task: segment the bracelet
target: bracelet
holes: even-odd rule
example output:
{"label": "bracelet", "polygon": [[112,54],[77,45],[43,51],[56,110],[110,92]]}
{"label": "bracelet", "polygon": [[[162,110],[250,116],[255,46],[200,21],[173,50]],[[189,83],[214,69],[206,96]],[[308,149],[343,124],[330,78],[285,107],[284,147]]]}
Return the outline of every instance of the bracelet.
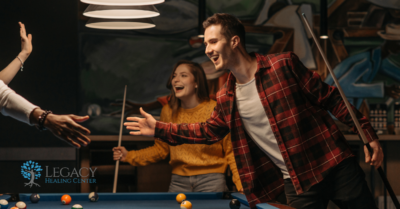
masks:
{"label": "bracelet", "polygon": [[23,67],[24,63],[22,61],[19,57],[18,55],[17,57],[20,61],[21,62],[21,66],[20,70],[23,71]]}
{"label": "bracelet", "polygon": [[38,120],[38,124],[37,128],[41,131],[46,130],[45,126],[44,128],[44,123],[46,118],[48,114],[52,113],[53,112],[48,110],[44,112],[39,116]]}

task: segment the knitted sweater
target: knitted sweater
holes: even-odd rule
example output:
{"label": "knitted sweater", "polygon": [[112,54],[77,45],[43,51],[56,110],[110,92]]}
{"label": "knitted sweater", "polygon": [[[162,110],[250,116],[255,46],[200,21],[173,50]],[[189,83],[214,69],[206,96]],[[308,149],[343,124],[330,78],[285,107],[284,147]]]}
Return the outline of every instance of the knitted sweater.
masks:
{"label": "knitted sweater", "polygon": [[[156,139],[153,146],[141,150],[133,151],[129,151],[126,158],[127,162],[134,166],[143,166],[160,161],[170,155],[170,164],[172,167],[172,173],[183,176],[190,176],[213,173],[225,173],[228,163],[233,174],[233,181],[239,191],[242,188],[233,153],[231,141],[229,133],[223,140],[211,145],[197,144],[185,144],[177,146],[170,146],[166,143]],[[172,110],[168,104],[163,107],[161,114],[160,120],[165,122],[184,123],[206,122],[217,103],[213,100],[203,102],[194,108],[190,109],[180,108],[174,121],[172,115]]]}

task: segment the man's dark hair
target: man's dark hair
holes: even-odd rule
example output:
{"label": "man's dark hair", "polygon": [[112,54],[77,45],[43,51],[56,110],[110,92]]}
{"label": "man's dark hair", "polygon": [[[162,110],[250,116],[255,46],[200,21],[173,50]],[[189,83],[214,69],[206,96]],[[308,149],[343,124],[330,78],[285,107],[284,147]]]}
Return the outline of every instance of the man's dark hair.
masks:
{"label": "man's dark hair", "polygon": [[224,35],[228,41],[234,36],[237,35],[240,39],[241,44],[245,49],[245,30],[243,24],[235,17],[229,14],[221,13],[217,13],[212,16],[206,19],[203,23],[204,30],[205,28],[206,30],[209,26],[214,25],[221,25],[221,31],[222,35]]}

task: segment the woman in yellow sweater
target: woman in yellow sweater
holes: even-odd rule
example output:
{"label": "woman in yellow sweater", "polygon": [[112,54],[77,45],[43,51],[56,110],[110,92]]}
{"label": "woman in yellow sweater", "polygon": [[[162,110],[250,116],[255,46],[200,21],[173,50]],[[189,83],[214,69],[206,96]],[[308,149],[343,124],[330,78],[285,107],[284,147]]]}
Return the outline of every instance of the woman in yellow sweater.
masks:
{"label": "woman in yellow sweater", "polygon": [[[190,144],[185,144],[177,146],[171,146],[159,140],[155,139],[155,145],[142,150],[132,151],[128,151],[123,147],[117,147],[113,148],[114,154],[114,160],[119,160],[123,162],[127,162],[134,166],[145,166],[160,161],[170,155],[170,164],[172,167],[172,175],[169,192],[221,192],[226,190],[225,172],[228,164],[233,174],[233,180],[238,191],[242,191],[242,187],[236,165],[229,134],[224,139],[219,142],[212,145]],[[175,66],[166,86],[171,90],[169,102],[162,109],[160,120],[165,122],[182,123],[187,123],[204,122],[209,118],[211,113],[216,105],[216,101],[210,99],[205,73],[200,65],[196,63],[188,61],[179,61]]]}

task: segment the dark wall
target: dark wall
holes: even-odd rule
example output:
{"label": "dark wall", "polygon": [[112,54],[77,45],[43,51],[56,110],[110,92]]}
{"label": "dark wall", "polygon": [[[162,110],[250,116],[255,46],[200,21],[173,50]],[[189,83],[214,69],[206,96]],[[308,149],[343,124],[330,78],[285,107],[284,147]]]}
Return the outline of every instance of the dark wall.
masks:
{"label": "dark wall", "polygon": [[[55,113],[60,114],[76,114],[77,112],[79,82],[78,65],[78,31],[77,27],[78,15],[78,1],[70,0],[41,0],[37,1],[27,0],[4,0],[0,2],[0,69],[4,68],[17,56],[20,51],[20,47],[19,28],[18,21],[23,22],[26,26],[27,32],[33,35],[33,52],[25,63],[23,72],[19,72],[9,86],[28,100],[46,110],[51,110]],[[46,146],[50,147],[59,146],[69,146],[57,139],[51,134],[47,132],[39,132],[36,128],[32,127],[8,117],[0,115],[0,147],[29,147],[33,146],[37,147]]]}

